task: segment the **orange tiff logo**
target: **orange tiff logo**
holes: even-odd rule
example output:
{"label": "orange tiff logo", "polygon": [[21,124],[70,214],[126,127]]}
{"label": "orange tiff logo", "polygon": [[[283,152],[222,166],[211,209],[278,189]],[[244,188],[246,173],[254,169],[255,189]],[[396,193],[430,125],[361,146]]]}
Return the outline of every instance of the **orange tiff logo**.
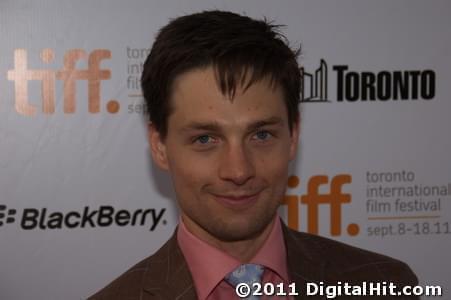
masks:
{"label": "orange tiff logo", "polygon": [[[301,196],[295,195],[286,195],[283,200],[282,204],[287,206],[287,218],[288,226],[293,229],[299,230],[299,205],[302,204],[307,207],[307,232],[314,234],[318,234],[319,228],[319,205],[328,205],[330,208],[330,233],[333,237],[341,235],[342,227],[342,205],[351,203],[351,195],[342,192],[342,185],[351,183],[352,177],[346,174],[341,174],[333,177],[330,182],[330,188],[328,193],[320,194],[319,189],[321,185],[329,184],[329,178],[325,175],[312,176],[309,180],[307,186],[307,194]],[[351,223],[347,227],[347,231],[349,235],[354,236],[359,233],[359,225]],[[288,181],[288,187],[293,188],[297,187],[301,180],[296,176],[291,176]]]}
{"label": "orange tiff logo", "polygon": [[[8,71],[7,76],[8,80],[13,81],[15,90],[15,108],[18,113],[28,116],[32,116],[36,114],[37,108],[29,102],[28,91],[28,81],[33,80],[41,81],[41,90],[42,112],[46,114],[53,114],[55,111],[55,86],[56,80],[63,80],[63,86],[64,102],[63,109],[64,113],[69,114],[76,112],[76,80],[86,80],[88,85],[88,109],[90,113],[96,113],[100,112],[100,85],[102,80],[107,80],[111,78],[111,71],[108,69],[100,69],[100,64],[102,60],[111,58],[111,51],[104,49],[95,49],[88,55],[83,49],[72,49],[67,51],[64,56],[62,69],[57,71],[48,69],[28,69],[28,63],[27,50],[23,49],[15,49],[14,54],[14,69]],[[55,55],[53,49],[43,49],[40,54],[41,61],[45,63],[49,63],[53,61]],[[116,113],[119,109],[119,102],[115,100],[110,100],[107,104],[107,111],[111,113]],[[88,60],[88,69],[76,69],[76,62],[82,59]]]}

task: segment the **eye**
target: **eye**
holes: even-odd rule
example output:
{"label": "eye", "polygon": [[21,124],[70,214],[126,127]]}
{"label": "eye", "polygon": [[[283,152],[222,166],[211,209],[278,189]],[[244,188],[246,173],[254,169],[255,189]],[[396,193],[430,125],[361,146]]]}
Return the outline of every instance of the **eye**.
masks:
{"label": "eye", "polygon": [[257,139],[258,140],[263,141],[267,140],[272,136],[271,133],[265,130],[260,130],[254,134],[253,139]]}
{"label": "eye", "polygon": [[202,135],[197,137],[196,137],[194,141],[196,143],[204,145],[209,143],[213,143],[214,141],[214,140],[211,136],[207,135]]}

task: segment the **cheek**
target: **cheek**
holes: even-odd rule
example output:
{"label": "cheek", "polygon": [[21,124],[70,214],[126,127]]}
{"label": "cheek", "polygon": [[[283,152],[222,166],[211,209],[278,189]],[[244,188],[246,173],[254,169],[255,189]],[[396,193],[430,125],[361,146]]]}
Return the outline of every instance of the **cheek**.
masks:
{"label": "cheek", "polygon": [[198,159],[180,151],[180,152],[168,156],[169,169],[177,193],[182,197],[186,194],[197,193],[203,186],[207,184],[212,177],[212,167],[204,161]]}
{"label": "cheek", "polygon": [[276,190],[285,189],[286,184],[288,176],[289,156],[289,152],[287,147],[282,146],[272,151],[264,153],[265,152],[260,153],[256,162],[257,172],[258,176],[264,179],[268,184],[272,185]]}
{"label": "cheek", "polygon": [[287,154],[277,156],[273,155],[266,155],[257,160],[257,174],[267,179],[272,182],[277,182],[283,180],[286,176],[287,178],[289,159]]}
{"label": "cheek", "polygon": [[254,153],[251,155],[258,159],[255,161],[260,165],[269,169],[273,169],[275,170],[282,169],[286,168],[290,160],[290,144],[288,139],[284,139],[278,143],[277,143],[268,147],[254,148],[252,152]]}

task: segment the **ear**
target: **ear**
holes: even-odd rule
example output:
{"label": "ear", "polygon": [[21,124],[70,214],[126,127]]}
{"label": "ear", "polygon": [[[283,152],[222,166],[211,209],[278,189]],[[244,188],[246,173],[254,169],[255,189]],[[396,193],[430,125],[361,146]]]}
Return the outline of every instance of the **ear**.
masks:
{"label": "ear", "polygon": [[296,157],[298,146],[300,131],[300,119],[298,115],[297,121],[295,121],[292,125],[292,130],[290,139],[290,143],[289,156],[290,161],[294,159]]}
{"label": "ear", "polygon": [[169,170],[166,150],[166,146],[163,140],[161,135],[152,123],[149,123],[148,128],[148,138],[153,160],[155,164],[159,167],[164,170]]}

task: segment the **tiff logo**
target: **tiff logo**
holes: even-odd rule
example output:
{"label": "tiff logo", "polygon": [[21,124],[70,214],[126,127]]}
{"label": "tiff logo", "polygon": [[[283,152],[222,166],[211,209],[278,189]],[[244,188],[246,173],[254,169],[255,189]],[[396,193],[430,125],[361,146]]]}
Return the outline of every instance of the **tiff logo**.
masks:
{"label": "tiff logo", "polygon": [[[107,80],[111,78],[111,71],[108,69],[100,69],[100,65],[102,60],[111,58],[111,51],[104,49],[96,49],[88,55],[83,49],[72,49],[67,51],[64,56],[62,69],[57,71],[48,69],[29,69],[28,62],[27,50],[23,49],[15,49],[14,54],[14,69],[7,71],[7,79],[14,82],[15,96],[15,108],[18,113],[28,116],[32,116],[36,114],[37,107],[30,103],[28,94],[28,82],[31,80],[37,80],[41,82],[41,92],[42,112],[46,114],[53,114],[55,111],[55,84],[57,79],[63,81],[63,87],[64,101],[63,110],[67,115],[76,112],[76,81],[81,80],[87,81],[88,87],[88,109],[90,113],[100,113],[100,86],[102,80]],[[53,50],[48,48],[41,51],[40,56],[42,62],[48,64],[54,60],[55,54]],[[119,101],[112,99],[107,104],[107,111],[111,113],[116,113],[119,109]],[[82,59],[87,60],[88,64],[88,69],[76,69],[76,62]]]}
{"label": "tiff logo", "polygon": [[300,96],[301,102],[329,102],[327,97],[328,81],[328,68],[326,62],[322,59],[321,59],[319,68],[312,74],[305,72],[303,66],[300,70],[301,76],[301,94]]}
{"label": "tiff logo", "polygon": [[[6,216],[6,222],[7,224],[12,223],[15,221],[16,210],[15,209],[11,209],[5,210],[8,208],[4,205],[0,205],[0,226],[3,226],[4,224],[3,220]],[[5,213],[6,210],[6,215]]]}
{"label": "tiff logo", "polygon": [[[324,175],[313,176],[309,180],[307,186],[307,194],[299,197],[298,195],[286,195],[282,203],[287,206],[287,216],[288,226],[293,229],[299,230],[299,204],[307,205],[307,233],[318,234],[319,230],[319,207],[322,205],[328,205],[330,208],[330,234],[333,236],[339,236],[342,232],[342,205],[351,203],[351,195],[342,192],[342,186],[351,182],[351,176],[346,174],[342,174],[332,177],[330,183],[330,189],[328,193],[320,194],[319,189],[321,185],[329,184],[329,177]],[[347,233],[353,237],[359,233],[359,225],[352,223],[347,226]],[[297,187],[301,180],[296,176],[291,176],[288,181],[288,187],[293,188]]]}

